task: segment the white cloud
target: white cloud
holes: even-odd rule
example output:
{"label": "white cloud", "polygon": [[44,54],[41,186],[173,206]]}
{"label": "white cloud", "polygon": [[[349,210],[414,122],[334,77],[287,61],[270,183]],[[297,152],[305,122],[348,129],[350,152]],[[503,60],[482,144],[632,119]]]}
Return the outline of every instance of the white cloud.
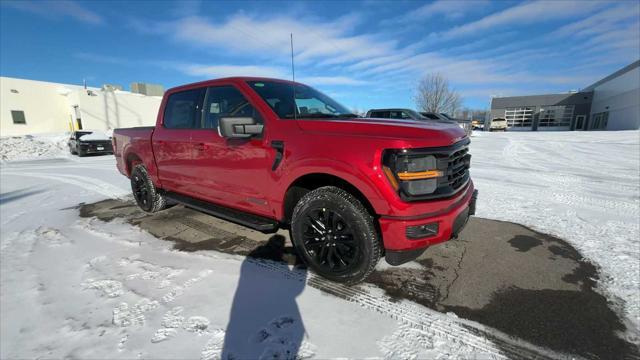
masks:
{"label": "white cloud", "polygon": [[628,2],[599,12],[584,19],[565,25],[550,33],[549,37],[566,36],[587,36],[604,33],[612,29],[617,27],[620,23],[631,19],[636,21],[640,16],[640,2]]}
{"label": "white cloud", "polygon": [[104,20],[100,15],[88,9],[73,1],[67,0],[57,0],[53,1],[3,1],[2,4],[17,9],[30,12],[47,18],[51,18],[70,17],[82,22],[95,25],[103,24]]}
{"label": "white cloud", "polygon": [[303,83],[311,85],[348,85],[353,86],[366,85],[371,83],[369,81],[359,80],[348,77],[342,76],[311,76],[309,77],[304,77],[296,80]]}
{"label": "white cloud", "polygon": [[440,15],[447,19],[459,19],[472,12],[476,12],[480,9],[488,6],[490,1],[484,0],[477,0],[473,1],[467,0],[436,0],[436,1],[425,4],[402,15],[383,21],[383,25],[394,25],[419,21],[427,21],[436,16]]}
{"label": "white cloud", "polygon": [[397,44],[392,41],[386,41],[372,35],[353,35],[354,30],[360,19],[356,16],[344,16],[328,22],[320,22],[309,19],[294,18],[281,16],[264,18],[240,13],[220,22],[215,22],[207,18],[199,16],[185,17],[173,22],[156,24],[145,24],[137,19],[131,22],[134,27],[142,31],[149,28],[154,32],[161,32],[173,38],[175,42],[216,50],[222,49],[235,55],[247,55],[261,59],[269,59],[273,62],[284,63],[290,61],[290,35],[293,34],[294,51],[297,62],[322,61],[326,64],[340,64],[373,57],[382,56],[392,51]]}
{"label": "white cloud", "polygon": [[281,68],[265,66],[254,66],[250,65],[246,66],[228,65],[210,65],[188,64],[181,64],[176,66],[187,75],[210,78],[216,78],[238,76],[245,76],[268,77],[281,78],[286,77],[287,74]]}
{"label": "white cloud", "polygon": [[476,21],[462,25],[440,33],[438,37],[448,39],[473,34],[496,27],[510,25],[518,25],[538,23],[571,17],[587,13],[604,5],[599,1],[586,1],[570,0],[558,1],[540,0],[538,1],[528,2],[505,9],[505,10],[494,13]]}

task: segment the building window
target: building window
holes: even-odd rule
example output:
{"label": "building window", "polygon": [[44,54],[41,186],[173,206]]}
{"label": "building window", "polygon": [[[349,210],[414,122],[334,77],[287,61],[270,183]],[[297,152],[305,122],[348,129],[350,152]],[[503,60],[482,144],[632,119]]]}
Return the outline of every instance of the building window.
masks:
{"label": "building window", "polygon": [[574,109],[574,105],[569,105],[565,106],[542,106],[539,115],[539,127],[569,127],[573,117]]}
{"label": "building window", "polygon": [[606,129],[607,124],[608,120],[608,112],[600,112],[602,113],[597,113],[593,115],[591,125],[590,123],[589,130],[597,130]]}
{"label": "building window", "polygon": [[13,124],[26,124],[26,120],[25,116],[24,111],[20,111],[12,110],[11,113]]}
{"label": "building window", "polygon": [[532,125],[534,107],[514,107],[512,108],[505,108],[505,118],[507,121],[507,127],[531,127]]}

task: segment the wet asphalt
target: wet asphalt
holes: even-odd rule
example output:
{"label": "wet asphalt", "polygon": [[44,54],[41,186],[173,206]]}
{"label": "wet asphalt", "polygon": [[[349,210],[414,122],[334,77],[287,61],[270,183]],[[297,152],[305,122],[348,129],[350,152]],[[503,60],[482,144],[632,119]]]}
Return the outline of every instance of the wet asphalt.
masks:
{"label": "wet asphalt", "polygon": [[[630,327],[619,314],[622,306],[621,300],[606,298],[595,289],[599,276],[597,267],[584,259],[576,249],[561,239],[540,233],[518,224],[472,217],[459,238],[430,248],[417,261],[398,267],[387,266],[384,259],[367,281],[383,290],[391,299],[410,300],[441,312],[452,312],[460,317],[475,321],[535,345],[550,349],[557,353],[587,358],[610,359],[640,359],[637,330]],[[81,204],[80,215],[84,217],[96,217],[104,221],[122,218],[159,238],[172,241],[175,249],[188,252],[212,250],[296,264],[300,264],[284,230],[275,234],[264,234],[181,206],[177,206],[153,215],[145,214],[132,201],[118,200],[107,200],[92,204]],[[285,248],[271,249],[262,245],[273,236],[284,236],[287,240]]]}

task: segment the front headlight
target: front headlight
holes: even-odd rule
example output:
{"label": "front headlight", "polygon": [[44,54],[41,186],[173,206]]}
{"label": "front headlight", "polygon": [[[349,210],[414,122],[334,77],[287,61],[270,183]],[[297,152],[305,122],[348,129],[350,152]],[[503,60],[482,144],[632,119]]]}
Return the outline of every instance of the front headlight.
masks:
{"label": "front headlight", "polygon": [[410,196],[416,196],[432,194],[438,188],[438,179],[444,175],[443,171],[438,169],[437,157],[430,155],[411,155],[407,154],[402,151],[389,151],[385,153],[383,165],[385,174],[389,180],[391,184],[397,191],[402,192]]}

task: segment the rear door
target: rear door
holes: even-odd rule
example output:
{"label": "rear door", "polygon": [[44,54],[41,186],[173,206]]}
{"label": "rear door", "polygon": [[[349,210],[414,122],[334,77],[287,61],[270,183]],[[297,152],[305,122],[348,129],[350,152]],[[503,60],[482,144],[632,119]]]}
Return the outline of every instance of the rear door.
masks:
{"label": "rear door", "polygon": [[162,123],[157,126],[153,136],[153,147],[159,178],[164,189],[181,193],[190,196],[192,192],[193,179],[189,176],[189,168],[192,158],[191,135],[194,128],[199,125],[205,88],[198,88],[177,92],[170,94],[165,105]]}
{"label": "rear door", "polygon": [[273,160],[273,150],[265,144],[264,134],[247,139],[225,138],[219,134],[219,119],[223,117],[253,117],[258,123],[263,124],[263,118],[247,98],[232,84],[209,87],[206,94],[200,127],[192,132],[192,157],[191,176],[195,178],[193,188],[195,196],[204,200],[261,215],[270,215],[269,204],[263,190],[271,179],[270,173]]}

